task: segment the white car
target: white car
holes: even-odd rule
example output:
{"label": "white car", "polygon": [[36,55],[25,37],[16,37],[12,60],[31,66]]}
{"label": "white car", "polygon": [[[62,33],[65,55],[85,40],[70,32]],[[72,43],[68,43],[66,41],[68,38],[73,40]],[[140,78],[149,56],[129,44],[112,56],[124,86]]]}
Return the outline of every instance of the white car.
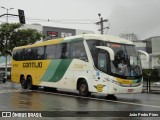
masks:
{"label": "white car", "polygon": [[154,85],[155,86],[160,86],[160,80],[159,82],[155,82]]}

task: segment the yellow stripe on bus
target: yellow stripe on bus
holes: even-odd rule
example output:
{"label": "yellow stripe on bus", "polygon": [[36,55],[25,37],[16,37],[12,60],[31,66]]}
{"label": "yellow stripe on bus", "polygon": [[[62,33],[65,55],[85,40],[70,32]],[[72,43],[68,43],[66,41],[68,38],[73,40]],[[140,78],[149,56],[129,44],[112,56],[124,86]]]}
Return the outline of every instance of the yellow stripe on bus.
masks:
{"label": "yellow stripe on bus", "polygon": [[132,84],[134,82],[132,80],[128,80],[119,78],[116,78],[117,81],[122,84]]}
{"label": "yellow stripe on bus", "polygon": [[[48,40],[46,41],[34,44],[33,43],[31,47],[35,47],[49,45],[62,43],[60,42],[64,41],[64,38],[60,38],[56,39],[52,40],[54,39],[50,40]],[[24,46],[22,46],[14,48],[14,49],[18,49],[27,48],[30,46],[28,45]]]}

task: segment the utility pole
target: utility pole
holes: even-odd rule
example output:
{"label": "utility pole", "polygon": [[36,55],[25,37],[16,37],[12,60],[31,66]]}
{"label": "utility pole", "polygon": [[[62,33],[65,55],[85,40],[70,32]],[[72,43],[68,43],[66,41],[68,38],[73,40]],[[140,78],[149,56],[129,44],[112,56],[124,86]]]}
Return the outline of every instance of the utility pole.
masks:
{"label": "utility pole", "polygon": [[[5,67],[5,77],[7,81],[7,54],[6,52],[6,56]],[[6,23],[8,23],[8,11],[13,9],[15,8],[11,8],[1,7],[2,8],[6,10],[7,10]],[[8,40],[7,36],[4,38],[6,38],[6,42],[5,45],[7,49],[7,44]]]}
{"label": "utility pole", "polygon": [[95,23],[97,24],[95,25],[100,25],[100,29],[97,31],[101,31],[101,34],[104,34],[104,29],[107,29],[105,28],[109,29],[109,25],[108,27],[104,27],[104,23],[103,25],[104,22],[108,22],[108,19],[103,19],[103,16],[102,18],[100,13],[98,13],[98,15],[100,19],[100,21]]}

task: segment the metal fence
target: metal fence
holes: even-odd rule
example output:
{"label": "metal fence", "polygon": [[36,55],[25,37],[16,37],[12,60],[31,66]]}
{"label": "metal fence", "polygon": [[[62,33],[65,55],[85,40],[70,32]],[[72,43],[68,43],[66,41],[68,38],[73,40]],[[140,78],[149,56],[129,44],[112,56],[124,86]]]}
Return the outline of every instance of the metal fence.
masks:
{"label": "metal fence", "polygon": [[143,70],[143,80],[144,78],[143,87],[143,92],[154,93],[159,93],[160,95],[160,78],[159,71],[156,69],[146,69],[148,70]]}

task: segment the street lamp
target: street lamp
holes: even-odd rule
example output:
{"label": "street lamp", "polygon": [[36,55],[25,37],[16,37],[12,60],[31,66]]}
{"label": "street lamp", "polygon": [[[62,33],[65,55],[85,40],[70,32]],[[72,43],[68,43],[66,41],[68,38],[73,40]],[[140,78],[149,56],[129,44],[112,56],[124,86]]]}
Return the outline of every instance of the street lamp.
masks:
{"label": "street lamp", "polygon": [[2,6],[0,7],[6,10],[7,10],[7,18],[6,16],[7,20],[6,22],[8,23],[8,11],[13,9],[15,8],[7,8]]}
{"label": "street lamp", "polygon": [[[8,8],[1,6],[1,8],[7,10],[7,12],[6,23],[8,23],[8,11],[13,9],[15,8]],[[5,72],[5,77],[7,81],[7,53],[6,55],[6,59]],[[7,35],[6,37],[6,45],[5,43],[7,49]]]}

